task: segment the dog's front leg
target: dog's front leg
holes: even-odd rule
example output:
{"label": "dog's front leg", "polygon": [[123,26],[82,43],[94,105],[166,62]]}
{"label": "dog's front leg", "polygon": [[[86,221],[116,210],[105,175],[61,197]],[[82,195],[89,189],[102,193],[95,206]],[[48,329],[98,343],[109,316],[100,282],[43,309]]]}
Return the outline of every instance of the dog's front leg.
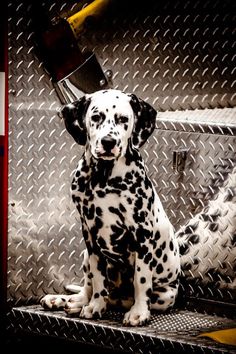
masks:
{"label": "dog's front leg", "polygon": [[150,316],[150,299],[152,291],[152,272],[150,269],[150,265],[145,263],[143,259],[138,258],[138,254],[136,252],[135,257],[135,261],[134,284],[134,303],[130,310],[125,314],[123,322],[125,325],[138,326],[145,324],[145,322],[149,320]]}
{"label": "dog's front leg", "polygon": [[106,287],[106,276],[105,278],[106,270],[106,265],[105,261],[100,259],[101,258],[96,255],[92,253],[89,257],[90,271],[90,279],[91,277],[93,291],[91,299],[88,305],[84,306],[80,314],[80,317],[86,318],[101,317],[103,312],[105,312],[107,307],[108,297],[108,293]]}
{"label": "dog's front leg", "polygon": [[[87,305],[89,302],[91,298],[92,292],[92,284],[90,279],[89,264],[89,257],[87,249],[84,252],[83,266],[84,278],[84,283],[83,287],[78,287],[80,288],[77,294],[70,295],[64,308],[67,313],[70,314],[80,313],[83,306]],[[77,287],[72,285],[72,286],[68,285],[67,288],[69,290],[74,288],[76,289]]]}

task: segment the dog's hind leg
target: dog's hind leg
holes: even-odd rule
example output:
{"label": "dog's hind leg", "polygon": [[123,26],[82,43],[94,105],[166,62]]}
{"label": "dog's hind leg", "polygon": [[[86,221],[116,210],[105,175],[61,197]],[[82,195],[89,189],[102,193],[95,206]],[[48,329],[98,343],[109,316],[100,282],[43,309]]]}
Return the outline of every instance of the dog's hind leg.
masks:
{"label": "dog's hind leg", "polygon": [[176,280],[169,284],[163,285],[158,286],[154,288],[151,297],[151,301],[150,308],[154,310],[163,311],[168,310],[166,309],[171,308],[174,304],[177,296],[178,290],[178,280]]}
{"label": "dog's hind leg", "polygon": [[43,297],[40,301],[41,305],[46,309],[59,310],[63,309],[69,314],[79,313],[84,305],[88,304],[90,300],[92,293],[92,286],[91,279],[89,279],[89,262],[88,253],[86,249],[84,252],[83,268],[84,274],[84,286],[71,285],[65,286],[66,290],[73,292],[76,292],[76,294],[67,295],[63,294],[49,294]]}
{"label": "dog's hind leg", "polygon": [[78,294],[83,288],[83,286],[81,286],[74,284],[69,284],[65,286],[65,289],[69,292],[76,294]]}
{"label": "dog's hind leg", "polygon": [[55,294],[47,294],[40,300],[40,304],[45,308],[43,309],[52,310],[61,310],[65,308],[66,304],[70,297],[70,295],[66,295],[60,294],[61,295]]}

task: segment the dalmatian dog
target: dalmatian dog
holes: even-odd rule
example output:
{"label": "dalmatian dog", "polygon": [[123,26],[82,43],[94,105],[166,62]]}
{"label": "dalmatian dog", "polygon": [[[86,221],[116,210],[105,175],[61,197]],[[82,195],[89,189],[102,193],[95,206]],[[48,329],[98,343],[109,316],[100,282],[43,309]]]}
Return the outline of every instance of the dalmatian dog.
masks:
{"label": "dalmatian dog", "polygon": [[178,278],[180,271],[179,251],[173,228],[164,210],[160,200],[146,172],[145,166],[139,150],[154,130],[157,112],[146,102],[132,94],[113,89],[108,89],[85,95],[77,101],[64,107],[62,113],[66,128],[78,144],[83,145],[85,149],[74,175],[71,188],[73,201],[79,211],[86,248],[83,262],[84,284],[76,294],[64,295],[47,295],[40,301],[45,309],[65,309],[68,314],[78,313],[79,317],[88,319],[101,317],[110,305],[125,308],[123,324],[133,326],[142,325],[149,320],[152,309],[164,311],[173,306],[178,292]]}

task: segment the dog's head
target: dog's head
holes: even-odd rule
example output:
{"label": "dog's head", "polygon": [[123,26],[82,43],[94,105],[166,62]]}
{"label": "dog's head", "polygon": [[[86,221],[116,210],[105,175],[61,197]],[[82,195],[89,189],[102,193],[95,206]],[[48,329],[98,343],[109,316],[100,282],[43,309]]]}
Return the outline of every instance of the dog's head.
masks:
{"label": "dog's head", "polygon": [[88,94],[71,104],[64,106],[62,110],[62,115],[65,121],[65,125],[68,131],[79,145],[84,145],[88,144],[92,154],[95,158],[112,159],[125,155],[129,141],[136,148],[141,147],[152,133],[155,127],[156,116],[157,112],[149,104],[138,98],[133,94],[127,94],[118,90],[111,89],[98,91],[92,94]]}

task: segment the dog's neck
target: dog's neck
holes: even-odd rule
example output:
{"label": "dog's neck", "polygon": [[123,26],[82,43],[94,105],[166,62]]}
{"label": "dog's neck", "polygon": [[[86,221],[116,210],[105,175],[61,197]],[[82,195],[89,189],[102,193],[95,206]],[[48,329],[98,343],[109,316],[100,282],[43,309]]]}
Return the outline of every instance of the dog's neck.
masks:
{"label": "dog's neck", "polygon": [[93,186],[99,184],[101,187],[106,185],[108,180],[112,176],[117,176],[121,173],[126,170],[127,166],[130,166],[131,163],[139,164],[141,168],[142,158],[140,154],[137,150],[132,147],[131,141],[127,147],[125,155],[118,157],[114,159],[107,159],[95,158],[91,153],[89,146],[86,146],[84,157],[85,162],[88,167],[89,165],[89,173]]}

